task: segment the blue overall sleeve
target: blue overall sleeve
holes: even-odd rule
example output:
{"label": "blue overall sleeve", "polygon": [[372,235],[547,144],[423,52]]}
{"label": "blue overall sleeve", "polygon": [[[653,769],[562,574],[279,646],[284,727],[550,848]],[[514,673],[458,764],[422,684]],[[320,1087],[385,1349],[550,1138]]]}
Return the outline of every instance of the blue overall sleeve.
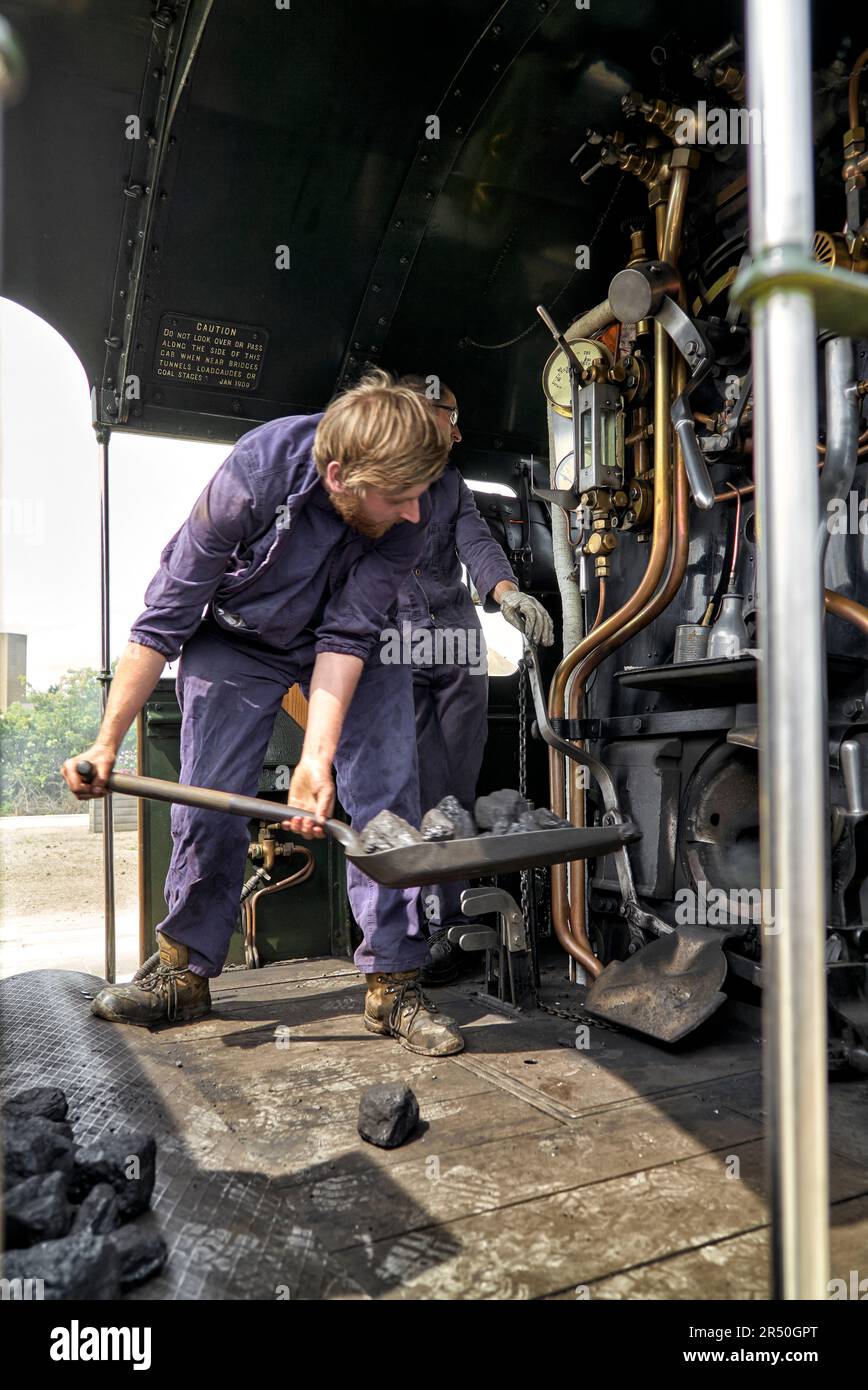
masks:
{"label": "blue overall sleeve", "polygon": [[459,501],[455,527],[455,542],[460,560],[467,568],[477,592],[483,601],[488,597],[499,582],[506,580],[517,584],[516,577],[499,543],[494,539],[487,524],[478,511],[472,492],[463,479],[459,479]]}
{"label": "blue overall sleeve", "polygon": [[213,598],[226,571],[229,560],[239,544],[269,523],[259,503],[246,450],[237,447],[219,468],[198,499],[187,519],[163,549],[159,569],[145,592],[146,607],[131,629],[129,641],[159,650],[169,662],[176,660],[183,644],[200,624],[204,609]]}

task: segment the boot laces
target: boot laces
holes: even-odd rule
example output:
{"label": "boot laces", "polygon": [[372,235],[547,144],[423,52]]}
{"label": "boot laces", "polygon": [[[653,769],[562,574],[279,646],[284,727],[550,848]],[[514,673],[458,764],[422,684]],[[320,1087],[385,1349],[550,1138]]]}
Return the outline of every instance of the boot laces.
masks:
{"label": "boot laces", "polygon": [[388,1020],[390,1027],[396,1027],[400,1024],[402,1010],[405,1006],[411,1010],[407,1023],[407,1028],[411,1026],[420,1009],[425,1009],[432,1013],[436,1012],[436,1007],[425,994],[418,979],[395,982],[387,986],[385,993],[396,995]]}
{"label": "boot laces", "polygon": [[134,982],[138,987],[166,998],[167,1014],[168,1019],[173,1019],[177,1016],[178,1002],[178,981],[181,976],[188,973],[188,967],[178,968],[159,963],[155,968]]}

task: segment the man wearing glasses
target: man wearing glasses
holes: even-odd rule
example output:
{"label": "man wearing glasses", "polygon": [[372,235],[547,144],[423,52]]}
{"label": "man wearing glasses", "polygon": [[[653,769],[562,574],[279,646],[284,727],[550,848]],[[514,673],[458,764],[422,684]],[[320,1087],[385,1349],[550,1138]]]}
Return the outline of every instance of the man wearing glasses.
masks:
{"label": "man wearing glasses", "polygon": [[[487,736],[488,686],[486,648],[475,606],[461,576],[463,563],[482,601],[491,596],[505,619],[536,644],[551,645],[554,637],[551,617],[536,599],[521,592],[503,551],[479,513],[471,491],[453,465],[429,491],[432,510],[424,552],[398,596],[398,628],[412,632],[413,675],[421,807],[423,814],[451,794],[465,809],[472,810]],[[421,982],[428,985],[445,984],[457,976],[458,950],[446,940],[448,926],[467,920],[460,910],[460,896],[467,883],[436,884],[422,890],[420,903],[432,940]],[[451,389],[434,376],[406,375],[398,381],[427,399],[448,451],[460,441],[457,400]]]}

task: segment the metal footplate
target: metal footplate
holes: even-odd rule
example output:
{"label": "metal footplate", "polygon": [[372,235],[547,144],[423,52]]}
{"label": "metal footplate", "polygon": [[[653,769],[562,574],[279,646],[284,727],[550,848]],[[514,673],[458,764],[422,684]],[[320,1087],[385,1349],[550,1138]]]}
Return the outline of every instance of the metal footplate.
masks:
{"label": "metal footplate", "polygon": [[467,917],[496,912],[499,918],[499,931],[472,924],[456,924],[447,930],[447,939],[461,949],[470,951],[485,949],[487,953],[486,984],[487,992],[519,1009],[533,1009],[535,1002],[532,965],[524,916],[515,899],[503,890],[486,885],[465,890],[461,894],[461,908]]}

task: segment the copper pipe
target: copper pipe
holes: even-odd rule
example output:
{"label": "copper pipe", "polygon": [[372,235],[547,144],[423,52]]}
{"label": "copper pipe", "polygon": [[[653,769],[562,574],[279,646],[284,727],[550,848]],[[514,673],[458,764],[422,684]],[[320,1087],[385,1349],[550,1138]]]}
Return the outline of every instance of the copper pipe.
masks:
{"label": "copper pipe", "polygon": [[589,632],[593,632],[598,627],[602,620],[605,608],[606,596],[606,580],[604,576],[599,579],[598,606],[596,615]]}
{"label": "copper pipe", "polygon": [[[689,545],[689,488],[681,450],[676,441],[674,473],[673,526],[673,541],[665,578],[661,587],[651,600],[619,629],[587,655],[576,670],[569,692],[569,718],[575,718],[582,710],[585,688],[591,672],[612,652],[644,628],[671,603],[682,584],[687,564]],[[571,928],[575,934],[579,923],[585,920],[585,879],[582,865],[571,863],[569,869]],[[686,385],[687,368],[680,356],[675,371],[674,394],[679,395]],[[582,801],[578,780],[574,769],[571,804]]]}
{"label": "copper pipe", "polygon": [[[671,526],[669,449],[670,431],[670,355],[669,340],[661,324],[654,321],[655,366],[654,385],[654,510],[651,548],[643,579],[628,601],[590,632],[557,667],[549,692],[549,717],[563,717],[566,703],[566,687],[571,674],[590,652],[637,614],[653,595],[661,579],[668,552]],[[584,923],[584,862],[580,861],[572,871],[573,881],[582,880],[578,895],[581,901],[582,915],[570,911],[567,894],[567,871],[564,865],[552,866],[551,882],[553,927],[560,944],[596,978],[603,968],[592,952]],[[549,762],[553,811],[562,816],[566,814],[566,784],[564,762],[560,754],[550,749]],[[584,825],[584,796],[580,791],[570,805],[570,818],[577,827]]]}
{"label": "copper pipe", "polygon": [[865,49],[857,58],[852,70],[848,86],[848,112],[849,126],[851,130],[859,126],[859,78],[862,70],[868,58],[868,49]]}
{"label": "copper pipe", "polygon": [[853,625],[868,637],[868,609],[854,600],[826,588],[824,594],[824,603],[826,611]]}
{"label": "copper pipe", "polygon": [[[671,530],[670,423],[670,344],[664,328],[654,320],[654,493],[652,541],[645,572],[636,590],[624,605],[593,629],[558,666],[549,693],[549,717],[562,717],[566,704],[566,690],[570,676],[587,655],[641,611],[654,594],[661,579],[668,552]],[[584,921],[584,862],[575,877],[581,878],[581,914],[569,912],[566,866],[553,866],[551,881],[553,926],[559,943],[596,979],[603,967],[592,953]],[[659,258],[680,249],[688,170],[681,171],[672,191],[672,202],[666,207],[659,205],[655,208]],[[566,808],[566,777],[563,757],[550,749],[550,775],[553,810],[564,816]],[[584,796],[582,791],[571,802],[570,817],[578,827],[585,824]]]}
{"label": "copper pipe", "polygon": [[[582,653],[575,667],[568,700],[569,718],[575,718],[583,706],[584,690],[589,675],[606,655],[651,621],[667,605],[680,587],[686,566],[688,546],[688,488],[681,455],[678,449],[676,475],[677,500],[675,534],[666,577],[660,592],[654,595],[669,545],[671,528],[670,453],[670,356],[668,339],[659,324],[655,322],[654,467],[654,514],[651,553],[644,578],[628,602],[609,621],[593,631],[596,641]],[[673,171],[660,259],[674,265],[680,253],[689,170],[685,168]],[[572,940],[587,941],[585,861],[573,861],[569,866],[569,923]],[[571,764],[570,817],[577,826],[585,823],[584,791],[577,765]],[[675,395],[684,389],[687,377],[687,366],[680,357],[674,375]]]}
{"label": "copper pipe", "polygon": [[313,874],[315,867],[315,860],[311,851],[301,846],[292,846],[292,858],[297,854],[303,855],[305,861],[297,871],[278,882],[257,890],[250,898],[245,900],[245,929],[247,945],[252,949],[256,946],[257,925],[256,912],[259,899],[264,896],[274,894],[292,886],[296,886],[305,881]]}

